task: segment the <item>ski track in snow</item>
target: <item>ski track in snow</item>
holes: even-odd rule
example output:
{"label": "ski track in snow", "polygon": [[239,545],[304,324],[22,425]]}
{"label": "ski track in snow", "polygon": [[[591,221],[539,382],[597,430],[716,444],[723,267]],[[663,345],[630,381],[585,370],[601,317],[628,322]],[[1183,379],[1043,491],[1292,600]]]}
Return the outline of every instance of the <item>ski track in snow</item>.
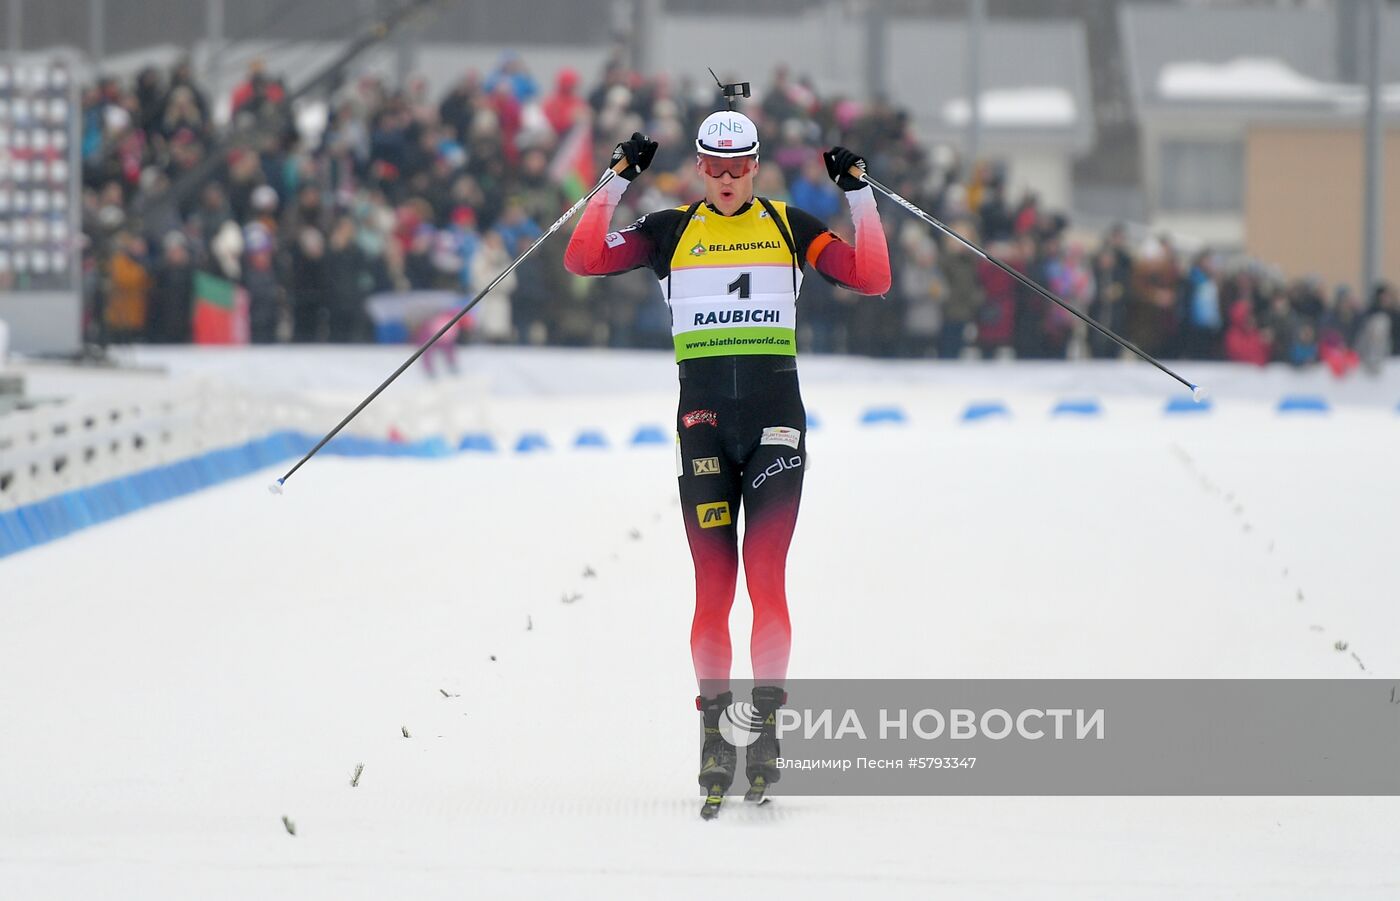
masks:
{"label": "ski track in snow", "polygon": [[[0,898],[714,897],[716,890],[807,897],[1054,899],[1395,898],[1400,887],[1391,834],[1400,821],[1396,798],[783,798],[756,810],[731,797],[716,823],[698,819],[698,727],[688,649],[692,587],[669,446],[420,460],[315,459],[273,500],[262,473],[0,560]],[[810,435],[811,465],[790,563],[794,677],[1383,677],[1400,669],[1400,611],[1389,588],[1400,422],[1382,410],[1342,410],[1326,421],[1283,420],[1253,406],[1199,420],[1162,420],[1158,403],[1124,401],[1099,421],[1017,418],[962,426],[949,415],[961,403],[919,386],[881,388],[926,414],[907,426],[850,427],[867,391],[832,380],[805,392],[825,425]],[[618,399],[527,400],[495,412],[504,421],[583,422]],[[749,618],[741,580],[732,620],[737,675],[745,675]],[[636,400],[636,421],[670,421],[672,399]],[[1046,409],[1046,397],[1023,395],[1014,409]]]}

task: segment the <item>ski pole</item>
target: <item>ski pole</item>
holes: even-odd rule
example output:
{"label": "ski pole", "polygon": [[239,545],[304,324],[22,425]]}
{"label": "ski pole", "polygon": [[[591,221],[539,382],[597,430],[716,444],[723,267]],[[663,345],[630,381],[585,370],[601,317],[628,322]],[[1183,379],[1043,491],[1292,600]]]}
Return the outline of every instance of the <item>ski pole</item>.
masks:
{"label": "ski pole", "polygon": [[480,291],[447,322],[352,410],[309,451],[281,477],[268,487],[272,494],[281,494],[285,482],[303,465],[333,438],[428,349],[445,334],[478,302],[504,279],[539,246],[575,215],[590,199],[629,164],[625,158],[606,171],[595,186],[567,210],[517,258]]}
{"label": "ski pole", "polygon": [[987,253],[979,247],[876,180],[857,167],[850,167],[849,174],[862,180],[944,234],[959,242],[975,254],[1014,278],[1021,284],[1033,290],[1046,299],[1056,304],[1119,345],[1134,353],[1190,389],[1194,400],[1199,403],[1206,397],[1205,389],[1188,381],[1127,339],[1122,337],[1076,309],[1026,276]]}

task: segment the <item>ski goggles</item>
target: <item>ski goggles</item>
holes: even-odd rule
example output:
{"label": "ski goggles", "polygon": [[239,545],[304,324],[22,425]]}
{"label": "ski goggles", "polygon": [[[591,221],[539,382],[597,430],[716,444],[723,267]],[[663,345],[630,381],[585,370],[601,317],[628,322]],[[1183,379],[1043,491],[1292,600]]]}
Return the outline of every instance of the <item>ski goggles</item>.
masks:
{"label": "ski goggles", "polygon": [[699,153],[698,158],[701,171],[707,176],[713,178],[720,178],[727,175],[732,179],[739,179],[753,172],[757,167],[757,156],[752,155],[739,157],[718,157]]}

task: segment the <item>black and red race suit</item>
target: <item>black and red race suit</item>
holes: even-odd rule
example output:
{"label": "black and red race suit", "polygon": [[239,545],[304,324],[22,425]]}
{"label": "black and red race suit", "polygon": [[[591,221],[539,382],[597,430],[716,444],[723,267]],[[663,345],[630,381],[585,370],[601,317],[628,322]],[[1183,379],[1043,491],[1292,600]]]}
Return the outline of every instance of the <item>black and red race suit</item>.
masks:
{"label": "black and red race suit", "polygon": [[681,507],[695,571],[696,601],[691,637],[693,663],[703,696],[727,690],[732,658],[728,619],[734,598],[739,564],[739,513],[744,512],[743,561],[754,618],[750,649],[755,682],[781,686],[787,674],[791,635],[785,581],[786,559],[797,518],[806,459],[807,426],[795,359],[795,316],[802,275],[808,267],[840,286],[865,294],[884,294],[891,286],[887,247],[871,189],[849,192],[856,237],[852,247],[809,214],[776,201],[756,198],[728,217],[705,203],[652,213],[616,232],[608,229],[626,181],[612,179],[590,202],[566,249],[566,267],[578,275],[613,275],[644,266],[655,272],[670,305],[680,384],[677,464]]}

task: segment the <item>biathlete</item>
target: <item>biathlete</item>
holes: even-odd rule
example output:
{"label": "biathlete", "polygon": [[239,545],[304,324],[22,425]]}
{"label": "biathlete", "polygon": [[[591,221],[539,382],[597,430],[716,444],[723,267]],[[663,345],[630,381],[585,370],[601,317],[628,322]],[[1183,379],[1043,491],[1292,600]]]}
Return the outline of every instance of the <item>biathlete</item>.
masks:
{"label": "biathlete", "polygon": [[762,724],[745,757],[752,800],[778,779],[775,715],[782,703],[791,642],[785,583],[786,558],[798,513],[806,455],[806,418],[798,384],[795,335],[797,304],[804,273],[810,266],[829,281],[863,295],[885,294],[892,283],[887,248],[872,189],[849,172],[866,162],[852,151],[837,146],[823,154],[829,174],[848,199],[855,228],[855,246],[845,243],[812,215],[784,203],[753,195],[759,164],[759,137],[754,123],[741,113],[721,110],[704,119],[696,138],[697,167],[705,186],[705,200],[648,214],[621,230],[609,230],[613,214],[628,185],[650,164],[658,145],[640,132],[615,147],[613,164],[629,164],[590,201],[568,244],[564,263],[572,274],[592,276],[614,275],[645,266],[657,276],[670,309],[681,393],[677,415],[679,493],[695,573],[696,599],[690,644],[705,728],[699,782],[708,792],[707,815],[713,815],[734,777],[738,751],[719,731],[720,714],[731,704],[729,615],[735,593],[739,556],[738,513],[744,510],[743,556],[753,621],[750,649],[754,679],[753,703]]}

